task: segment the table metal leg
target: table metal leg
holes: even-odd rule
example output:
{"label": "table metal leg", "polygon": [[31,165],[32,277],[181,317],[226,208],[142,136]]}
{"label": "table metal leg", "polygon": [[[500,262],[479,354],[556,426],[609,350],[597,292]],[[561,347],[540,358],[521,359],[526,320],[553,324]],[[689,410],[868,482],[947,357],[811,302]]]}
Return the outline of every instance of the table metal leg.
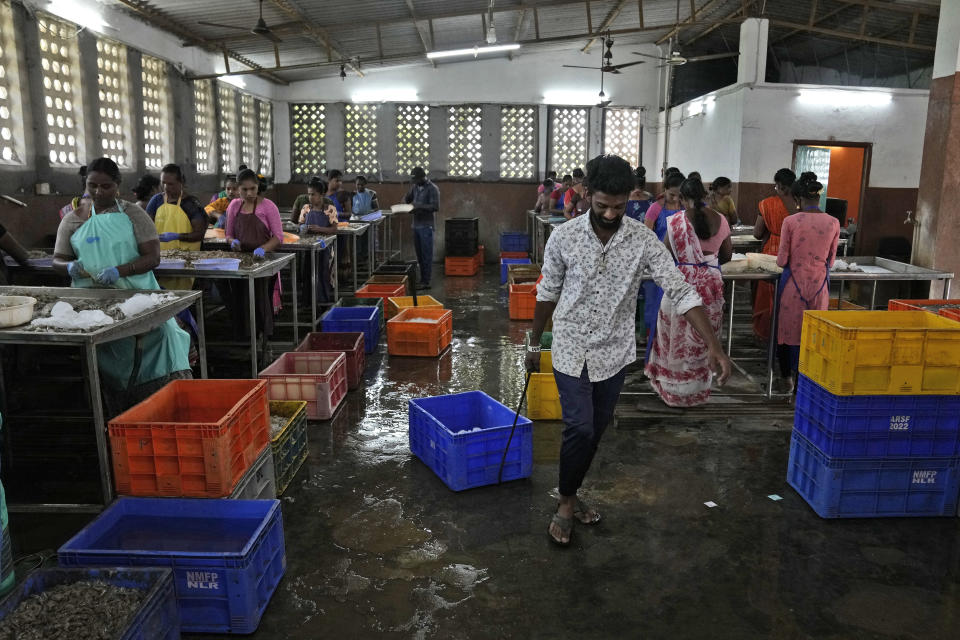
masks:
{"label": "table metal leg", "polygon": [[338,250],[336,237],[329,247],[331,254],[331,260],[333,265],[332,274],[334,289],[334,295],[333,302],[336,303],[339,297],[339,274],[337,249]]}
{"label": "table metal leg", "polygon": [[359,269],[357,249],[357,237],[356,233],[351,235],[352,256],[353,288],[354,295],[358,289],[358,275]]}
{"label": "table metal leg", "polygon": [[295,255],[295,259],[289,263],[291,271],[293,316],[293,347],[295,348],[299,343],[299,325],[298,286],[297,277],[298,279],[298,267],[299,261]]}
{"label": "table metal leg", "polygon": [[198,351],[200,368],[200,374],[202,379],[208,378],[207,357],[205,331],[205,324],[203,302],[203,295],[198,297],[196,305],[198,317],[197,328]]}
{"label": "table metal leg", "polygon": [[732,353],[733,331],[734,310],[735,302],[735,297],[736,281],[730,281],[731,286],[730,293],[730,303],[728,326],[728,337],[727,354],[728,356]]}
{"label": "table metal leg", "polygon": [[317,323],[317,254],[320,249],[319,245],[315,245],[310,254],[311,275],[310,279],[311,285],[311,321],[310,332],[316,331]]}
{"label": "table metal leg", "polygon": [[779,304],[780,282],[778,278],[775,283],[775,292],[772,309],[770,336],[768,346],[768,385],[766,397],[771,398],[773,394],[774,363],[777,341],[777,322],[779,311]]}
{"label": "table metal leg", "polygon": [[946,278],[944,281],[944,299],[950,299],[952,280],[952,278]]}
{"label": "table metal leg", "polygon": [[878,285],[878,281],[874,279],[872,287],[871,300],[869,310],[873,311],[876,307],[876,298]]}
{"label": "table metal leg", "polygon": [[256,379],[258,374],[257,345],[256,335],[257,333],[256,320],[256,307],[254,277],[247,276],[248,288],[248,311],[250,330],[250,338],[251,378]]}
{"label": "table metal leg", "polygon": [[106,424],[101,395],[100,381],[96,349],[96,345],[86,343],[85,348],[86,375],[89,392],[96,438],[100,471],[101,487],[104,505],[111,504],[113,497],[113,487],[111,477],[111,461],[106,434]]}
{"label": "table metal leg", "polygon": [[371,232],[371,228],[369,226],[366,234],[368,239],[369,252],[368,267],[368,279],[372,277],[375,269],[375,248],[376,244],[375,239],[375,233]]}

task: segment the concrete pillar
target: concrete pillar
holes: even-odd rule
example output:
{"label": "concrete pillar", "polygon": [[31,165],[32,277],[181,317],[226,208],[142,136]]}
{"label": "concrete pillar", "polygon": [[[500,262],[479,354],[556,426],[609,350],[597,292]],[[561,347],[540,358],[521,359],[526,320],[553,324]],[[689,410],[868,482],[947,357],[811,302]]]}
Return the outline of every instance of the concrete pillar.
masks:
{"label": "concrete pillar", "polygon": [[742,23],[740,33],[738,68],[738,83],[761,83],[765,81],[768,44],[769,21],[767,19],[749,18]]}
{"label": "concrete pillar", "polygon": [[[960,243],[960,178],[960,51],[960,3],[942,3],[940,12],[933,78],[930,89],[916,216],[919,225],[915,227],[913,261],[916,265],[952,271],[960,277],[960,252],[956,251]],[[932,285],[930,297],[939,297],[942,293],[941,285]],[[960,295],[960,291],[954,288],[953,297]]]}

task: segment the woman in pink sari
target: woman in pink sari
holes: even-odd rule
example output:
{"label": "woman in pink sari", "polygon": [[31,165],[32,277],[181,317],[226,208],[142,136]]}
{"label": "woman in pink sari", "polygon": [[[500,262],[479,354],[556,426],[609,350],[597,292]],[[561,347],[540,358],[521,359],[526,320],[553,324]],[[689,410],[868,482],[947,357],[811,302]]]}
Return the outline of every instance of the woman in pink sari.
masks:
{"label": "woman in pink sari", "polygon": [[[696,288],[707,310],[713,330],[718,334],[721,330],[724,300],[720,264],[729,261],[732,254],[729,224],[723,215],[704,206],[706,192],[700,180],[688,179],[680,186],[685,212],[670,217],[667,222],[667,235],[665,240],[687,282]],[[656,336],[645,370],[653,387],[665,404],[674,407],[689,407],[705,403],[709,397],[712,383],[707,346],[684,317],[678,314],[667,298],[660,306]]]}

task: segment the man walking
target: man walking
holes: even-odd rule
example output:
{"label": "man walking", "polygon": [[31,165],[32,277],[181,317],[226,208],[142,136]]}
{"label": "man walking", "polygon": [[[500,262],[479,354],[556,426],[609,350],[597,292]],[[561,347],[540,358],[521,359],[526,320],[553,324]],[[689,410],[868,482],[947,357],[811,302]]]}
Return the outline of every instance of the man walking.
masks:
{"label": "man walking", "polygon": [[624,380],[625,368],[636,360],[635,321],[636,299],[643,274],[648,272],[708,345],[710,364],[722,386],[730,375],[731,364],[713,331],[699,296],[676,267],[670,252],[645,225],[623,215],[635,180],[630,165],[620,157],[605,154],[588,162],[584,197],[590,200],[587,215],[577,217],[555,229],[546,245],[533,326],[525,364],[528,371],[540,370],[540,338],[548,320],[553,317],[553,366],[560,397],[564,427],[559,466],[559,503],[548,530],[551,540],[563,546],[569,545],[574,518],[585,526],[599,522],[601,514],[576,497],[605,430],[613,415]]}
{"label": "man walking", "polygon": [[420,289],[428,289],[431,285],[433,254],[433,239],[435,223],[435,217],[439,204],[439,191],[435,184],[426,178],[426,171],[421,167],[415,167],[411,172],[412,187],[406,196],[403,202],[413,205],[413,228],[415,249],[420,268]]}

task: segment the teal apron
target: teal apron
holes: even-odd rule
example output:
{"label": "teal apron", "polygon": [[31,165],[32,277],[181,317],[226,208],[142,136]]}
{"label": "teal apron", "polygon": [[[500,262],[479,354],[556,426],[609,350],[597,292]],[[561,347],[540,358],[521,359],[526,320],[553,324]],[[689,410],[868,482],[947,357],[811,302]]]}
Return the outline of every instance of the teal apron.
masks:
{"label": "teal apron", "polygon": [[[140,256],[131,221],[117,200],[117,211],[97,214],[91,206],[91,216],[72,234],[70,242],[75,254],[88,274],[98,274],[101,270],[131,262]],[[146,334],[142,339],[143,355],[134,387],[166,376],[176,371],[189,370],[189,335],[178,327],[173,318]],[[135,339],[131,337],[98,346],[99,371],[110,387],[120,390],[127,389],[134,363]],[[161,290],[152,272],[120,278],[114,287],[122,289]],[[98,283],[88,278],[73,281],[73,286],[86,288],[99,287]]]}

